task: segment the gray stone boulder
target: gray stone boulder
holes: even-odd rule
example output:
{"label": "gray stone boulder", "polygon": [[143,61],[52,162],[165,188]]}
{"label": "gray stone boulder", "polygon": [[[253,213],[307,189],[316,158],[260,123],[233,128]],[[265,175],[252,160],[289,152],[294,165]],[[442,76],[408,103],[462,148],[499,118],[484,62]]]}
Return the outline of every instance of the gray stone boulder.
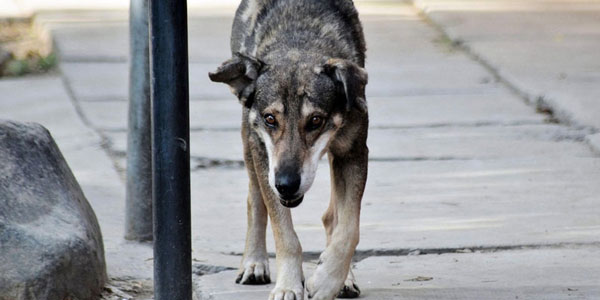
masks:
{"label": "gray stone boulder", "polygon": [[106,270],[103,245],[100,229],[95,215],[70,169],[48,131],[40,125],[31,123],[20,123],[0,120],[0,300],[43,299],[98,299],[106,279]]}

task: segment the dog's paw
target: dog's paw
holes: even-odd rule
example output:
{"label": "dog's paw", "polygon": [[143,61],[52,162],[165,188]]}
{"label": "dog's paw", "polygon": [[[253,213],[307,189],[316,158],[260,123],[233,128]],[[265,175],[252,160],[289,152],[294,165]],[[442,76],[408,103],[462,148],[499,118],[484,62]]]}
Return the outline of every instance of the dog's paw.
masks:
{"label": "dog's paw", "polygon": [[271,282],[268,262],[266,259],[262,261],[247,261],[244,265],[243,270],[242,268],[236,279],[236,283],[240,284],[249,285],[255,285],[268,284]]}
{"label": "dog's paw", "polygon": [[304,300],[303,289],[302,285],[293,289],[289,289],[276,287],[276,288],[271,291],[269,298],[269,300]]}
{"label": "dog's paw", "polygon": [[308,293],[308,298],[319,300],[333,300],[337,296],[340,291],[340,287],[342,284],[341,280],[337,280],[334,276],[330,276],[321,265],[316,270],[312,277],[308,281],[306,286]]}
{"label": "dog's paw", "polygon": [[339,292],[337,296],[337,298],[358,298],[361,292],[357,284],[353,273],[352,268],[350,268],[346,279],[342,288]]}
{"label": "dog's paw", "polygon": [[361,292],[357,284],[352,280],[351,279],[347,279],[344,284],[344,285],[337,295],[337,298],[358,298]]}

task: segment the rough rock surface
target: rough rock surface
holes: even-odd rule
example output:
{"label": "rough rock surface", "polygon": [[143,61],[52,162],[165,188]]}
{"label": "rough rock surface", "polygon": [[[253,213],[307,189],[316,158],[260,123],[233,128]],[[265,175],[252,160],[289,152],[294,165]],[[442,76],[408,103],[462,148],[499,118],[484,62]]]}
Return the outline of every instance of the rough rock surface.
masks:
{"label": "rough rock surface", "polygon": [[40,125],[31,123],[20,123],[0,120],[0,300],[17,299],[90,299],[97,298],[106,280],[106,270],[101,232],[95,215],[76,180],[48,131]]}

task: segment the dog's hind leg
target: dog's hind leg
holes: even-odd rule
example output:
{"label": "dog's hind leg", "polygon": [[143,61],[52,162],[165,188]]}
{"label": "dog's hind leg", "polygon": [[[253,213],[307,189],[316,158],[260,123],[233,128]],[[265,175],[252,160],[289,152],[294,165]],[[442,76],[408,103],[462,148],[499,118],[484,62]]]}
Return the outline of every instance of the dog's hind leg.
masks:
{"label": "dog's hind leg", "polygon": [[[267,221],[268,214],[264,203],[258,181],[251,158],[246,160],[247,168],[250,181],[249,186],[249,192],[247,202],[247,218],[248,226],[246,238],[246,243],[243,257],[236,283],[247,284],[267,284],[271,282],[265,238]],[[247,156],[252,157],[249,153]]]}
{"label": "dog's hind leg", "polygon": [[[348,278],[352,257],[359,239],[360,205],[367,176],[368,150],[365,145],[348,151],[345,156],[338,156],[330,152],[329,156],[332,184],[332,199],[333,203],[330,207],[331,212],[326,213],[324,220],[332,219],[327,215],[333,215],[333,221],[330,225],[326,225],[326,229],[330,234],[327,247],[321,255],[319,264],[313,275],[308,281],[307,286],[309,297],[319,300],[332,300],[343,290],[347,277],[351,282],[353,278]],[[334,226],[328,230],[327,226]]]}
{"label": "dog's hind leg", "polygon": [[[336,215],[335,200],[336,198],[332,195],[328,209],[326,211],[322,217],[322,221],[325,228],[326,234],[327,246],[329,246],[331,239],[332,234],[335,227],[337,223]],[[361,292],[356,282],[356,280],[351,266],[343,286],[339,292],[336,298],[358,298]]]}
{"label": "dog's hind leg", "polygon": [[337,298],[358,298],[361,292],[356,282],[356,280],[353,273],[352,268],[350,268],[346,279],[342,288],[339,292],[337,296]]}

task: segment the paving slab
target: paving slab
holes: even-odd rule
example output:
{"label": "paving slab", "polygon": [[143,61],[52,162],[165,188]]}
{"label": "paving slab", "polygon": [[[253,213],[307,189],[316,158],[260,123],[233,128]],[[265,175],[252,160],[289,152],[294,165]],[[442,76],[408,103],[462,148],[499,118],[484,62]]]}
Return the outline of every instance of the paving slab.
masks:
{"label": "paving slab", "polygon": [[[388,98],[376,98],[372,97],[368,99],[370,123],[371,128],[408,127],[426,127],[450,125],[464,125],[462,126],[489,124],[503,125],[540,124],[545,122],[546,116],[533,113],[533,109],[519,102],[513,97],[506,93],[482,95],[445,95],[411,96]],[[228,99],[196,101],[190,102],[190,126],[192,130],[208,129],[221,130],[230,130],[240,128],[241,116],[241,107],[237,100],[233,98]],[[117,131],[126,129],[126,113],[127,103],[122,101],[95,101],[80,103],[84,113],[96,127],[104,130]]]}
{"label": "paving slab", "polygon": [[[554,124],[540,124],[538,125],[503,126],[477,126],[473,127],[451,126],[434,128],[388,129],[370,129],[368,141],[370,159],[375,161],[390,160],[459,160],[486,159],[520,157],[559,157],[569,152],[573,156],[589,156],[589,150],[581,146],[581,141],[586,138],[587,131],[576,129]],[[190,132],[190,153],[192,158],[219,161],[232,161],[241,162],[243,158],[243,148],[239,130],[224,131],[202,130]],[[110,139],[111,150],[123,156],[126,154],[127,132],[105,132],[106,136]]]}
{"label": "paving slab", "polygon": [[[81,146],[80,134],[94,134],[79,122],[75,111],[69,98],[63,87],[63,84],[60,78],[56,76],[41,76],[39,77],[33,77],[14,79],[4,79],[0,80],[0,117],[20,121],[31,121],[40,123],[49,130],[63,151],[67,149],[75,149]],[[72,125],[73,119],[77,121],[76,126]]]}
{"label": "paving slab", "polygon": [[82,101],[121,101],[126,102],[128,98],[128,89],[129,77],[128,73],[129,67],[127,63],[123,62],[93,62],[73,63],[65,62],[60,64],[60,70],[70,85],[77,100]]}
{"label": "paving slab", "polygon": [[[78,100],[83,101],[127,101],[128,97],[129,69],[128,63],[124,62],[108,62],[67,62],[61,63],[60,68],[62,72],[68,80]],[[217,68],[219,64],[213,63],[209,64],[195,63],[189,64],[189,75],[190,101],[217,99],[229,99],[235,102],[236,100],[226,85],[211,82],[208,78],[208,72],[213,71]]]}
{"label": "paving slab", "polygon": [[[194,131],[190,132],[190,154],[193,159],[206,159],[218,161],[232,161],[241,162],[243,159],[243,148],[240,130],[224,131],[202,130],[200,131]],[[111,149],[120,155],[125,156],[127,144],[127,132],[107,132],[106,135],[111,141]]]}
{"label": "paving slab", "polygon": [[[72,11],[83,11],[90,12],[101,11],[127,10],[129,6],[129,2],[117,0],[98,0],[94,1],[64,0],[49,1],[41,0],[20,0],[16,2],[18,6],[33,12],[40,11],[66,11],[72,13]],[[190,13],[203,15],[208,14],[221,13],[226,12],[228,16],[233,14],[237,5],[239,4],[239,0],[189,0],[187,4]]]}
{"label": "paving slab", "polygon": [[38,22],[43,24],[49,29],[53,36],[62,60],[69,61],[127,61],[129,50],[129,45],[128,22],[126,18],[94,20],[95,19],[72,19],[67,15],[62,19],[55,18],[52,23],[50,21]]}
{"label": "paving slab", "polygon": [[582,148],[580,142],[584,137],[587,131],[580,131],[553,124],[541,124],[539,125],[502,126],[448,126],[436,128],[388,129],[373,129],[369,131],[368,145],[370,150],[369,155],[372,160],[485,160],[512,157],[516,158],[529,157],[533,158],[542,157],[559,157],[567,153],[577,156],[582,155],[589,155],[588,149]]}
{"label": "paving slab", "polygon": [[532,114],[532,110],[506,93],[491,93],[483,95],[435,95],[404,97],[374,98],[368,99],[369,107],[370,126],[374,128],[383,127],[425,127],[449,125],[506,124],[537,123],[544,122],[544,115]]}
{"label": "paving slab", "polygon": [[599,55],[597,50],[600,46],[600,20],[598,16],[600,9],[600,3],[596,1],[573,2],[569,1],[525,1],[521,3],[513,1],[470,1],[468,7],[461,1],[448,2],[417,0],[416,5],[427,12],[428,16],[443,27],[452,39],[463,41],[471,51],[497,69],[501,76],[527,94],[534,101],[539,98],[552,107],[559,118],[576,124],[600,128],[600,120],[597,116],[600,111],[600,105],[597,100],[600,93]]}
{"label": "paving slab", "polygon": [[367,87],[367,95],[371,97],[412,95],[447,94],[479,94],[485,91],[489,92],[489,86],[494,86],[489,74],[481,66],[471,63],[465,55],[450,50],[448,46],[438,42],[439,34],[432,28],[424,25],[411,7],[407,7],[406,15],[400,16],[366,16],[362,18],[368,50],[367,54],[366,67],[369,72],[369,83]]}
{"label": "paving slab", "polygon": [[231,57],[230,40],[231,29],[233,22],[233,13],[228,17],[213,17],[191,18],[189,22],[189,45],[190,61],[196,63],[213,63],[218,65]]}
{"label": "paving slab", "polygon": [[[468,63],[468,58],[462,54],[439,50],[445,46],[430,42],[438,38],[434,30],[422,25],[411,9],[411,17],[384,18],[372,16],[364,17],[365,30],[370,53],[367,62],[367,68],[370,72],[371,83],[367,87],[367,94],[371,96],[387,96],[433,94],[482,93],[491,85],[490,77],[480,65]],[[126,99],[128,42],[127,23],[121,16],[106,15],[107,21],[98,21],[102,16],[88,16],[89,21],[77,15],[56,15],[45,16],[40,23],[47,24],[52,29],[62,60],[76,64],[61,64],[63,71],[74,83],[74,89],[82,96],[82,100],[109,98]],[[206,74],[216,68],[223,61],[230,57],[229,42],[231,19],[222,18],[190,18],[190,99],[212,99],[230,94],[226,87],[214,88],[215,84],[209,81]],[[383,25],[396,30],[382,30]],[[416,33],[425,36],[415,40]],[[395,49],[395,53],[390,53],[387,49]],[[114,64],[101,64],[114,61]],[[98,82],[108,83],[99,86]]]}
{"label": "paving slab", "polygon": [[[241,116],[242,107],[235,98],[221,100],[211,100],[190,102],[190,126],[193,130],[200,129],[215,129],[219,130],[234,129],[240,128]],[[103,130],[116,131],[124,131],[127,127],[127,102],[121,101],[95,101],[91,102],[81,102],[80,104],[84,112],[88,117],[94,126]]]}
{"label": "paving slab", "polygon": [[[60,11],[45,14],[36,21],[50,29],[58,46],[61,57],[64,61],[98,61],[117,61],[126,62],[129,55],[129,35],[127,14],[119,11],[89,12],[68,12]],[[220,16],[216,17],[206,16],[199,18],[193,16],[189,18],[188,26],[189,44],[189,60],[193,63],[207,63],[218,64],[230,57],[229,39],[232,23],[233,12],[229,17]]]}
{"label": "paving slab", "polygon": [[[497,160],[371,162],[361,217],[361,240],[358,250],[377,249],[453,248],[482,246],[545,244],[595,241],[594,237],[600,234],[599,202],[600,159],[590,153],[586,156],[572,156],[566,154],[562,156],[495,159]],[[247,180],[244,169],[209,169],[192,172],[192,200],[194,228],[213,228],[193,232],[193,249],[241,253],[245,241]],[[326,163],[322,163],[314,184],[303,203],[292,211],[295,227],[305,251],[320,252],[325,244],[325,237],[319,217],[326,209],[329,199],[329,174]],[[269,230],[268,242],[269,252],[274,250]],[[226,225],[214,227],[226,218]]]}
{"label": "paving slab", "polygon": [[[367,86],[367,94],[374,97],[388,96],[432,94],[483,93],[490,85],[494,85],[491,78],[481,66],[469,63],[469,59],[463,54],[449,51],[447,46],[442,43],[431,43],[439,39],[438,33],[430,27],[423,26],[414,9],[405,5],[403,14],[384,16],[366,15],[363,20],[369,50],[367,62],[367,68],[370,72],[371,83]],[[90,98],[96,99],[106,97],[113,99],[116,91],[119,99],[126,99],[126,81],[127,68],[125,63],[128,55],[127,30],[127,23],[123,16],[113,13],[106,16],[92,14],[83,19],[80,15],[54,13],[43,17],[40,23],[48,24],[53,33],[63,60],[73,62],[123,62],[123,64],[100,66],[96,64],[71,66],[63,64],[63,69],[71,80],[84,82],[81,88],[75,87],[76,91],[82,91],[83,100]],[[230,57],[229,46],[229,35],[232,21],[230,17],[208,18],[191,17],[189,23],[190,85],[190,94],[192,99],[212,99],[229,94],[228,88],[213,88],[214,84],[208,80],[206,73],[213,70],[223,61]],[[106,76],[106,82],[117,82],[99,88],[96,83]],[[388,49],[395,49],[391,53]]]}
{"label": "paving slab", "polygon": [[[598,247],[583,247],[581,248],[531,249],[497,252],[461,254],[455,253],[437,255],[395,256],[370,257],[355,264],[353,270],[362,292],[360,299],[463,299],[467,300],[498,299],[594,299],[600,295],[597,279],[600,272],[600,260],[597,255]],[[237,285],[233,281],[238,271],[228,271],[213,275],[203,276],[195,280],[195,299],[228,300],[238,299],[259,300],[267,299],[274,283],[262,286],[251,286]],[[304,271],[307,279],[315,268],[312,263],[304,263]],[[271,273],[276,271],[272,262]]]}

